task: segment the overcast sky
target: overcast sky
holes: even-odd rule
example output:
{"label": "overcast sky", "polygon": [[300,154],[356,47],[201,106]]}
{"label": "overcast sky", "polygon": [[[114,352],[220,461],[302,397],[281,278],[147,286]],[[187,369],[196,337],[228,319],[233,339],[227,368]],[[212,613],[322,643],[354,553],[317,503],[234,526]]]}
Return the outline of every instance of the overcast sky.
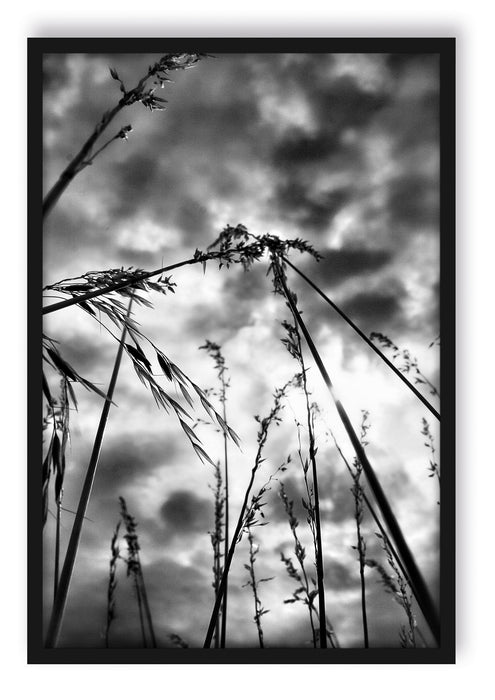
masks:
{"label": "overcast sky", "polygon": [[[218,54],[177,75],[159,94],[169,100],[166,111],[151,113],[139,104],[120,114],[108,135],[132,123],[128,141],[116,141],[74,180],[46,222],[44,234],[44,284],[93,270],[132,266],[149,269],[181,261],[213,241],[227,224],[243,224],[253,233],[308,240],[325,257],[320,263],[295,253],[292,259],[368,333],[379,331],[416,356],[425,375],[438,387],[438,346],[428,347],[438,334],[439,231],[438,212],[438,59],[433,55],[309,54]],[[160,647],[169,645],[168,635],[178,633],[190,646],[202,646],[213,604],[212,557],[208,531],[213,528],[212,467],[199,461],[173,416],[160,412],[124,357],[89,509],[61,637],[61,646],[103,646],[110,538],[119,516],[118,496],[124,496],[137,521],[146,583]],[[241,451],[231,444],[232,519],[240,506],[256,450],[256,416],[270,412],[273,392],[298,370],[281,343],[281,321],[290,318],[282,300],[272,294],[265,261],[250,270],[186,267],[175,273],[176,295],[151,297],[156,309],[135,311],[144,332],[201,387],[218,387],[213,363],[199,347],[207,338],[221,345],[229,370],[228,419],[242,440]],[[321,299],[290,273],[288,277],[328,371],[357,430],[363,409],[370,411],[369,455],[434,595],[438,577],[438,483],[428,477],[429,453],[420,430],[423,415],[437,434],[436,420]],[[350,478],[327,432],[332,429],[350,460],[352,451],[316,369],[308,356],[310,389],[323,412],[317,426],[327,610],[342,646],[362,645],[359,580]],[[56,55],[45,56],[44,116],[45,188],[49,188],[104,113],[121,95],[108,67],[116,68],[127,87],[134,85],[158,55]],[[294,589],[280,559],[280,551],[291,554],[291,533],[274,483],[265,511],[269,526],[254,530],[259,546],[257,574],[274,579],[261,585],[260,596],[269,613],[263,617],[266,646],[309,646],[311,633],[303,604],[283,605]],[[84,312],[72,308],[46,317],[46,332],[59,340],[61,353],[84,376],[103,387],[108,383],[117,346]],[[101,411],[101,400],[80,389],[80,412],[73,414],[64,499],[65,508],[75,509]],[[252,597],[246,586],[247,543],[244,538],[236,553],[229,588],[228,645],[244,647],[257,646]],[[373,646],[396,646],[405,613],[383,590],[375,570],[367,570],[370,641]],[[285,402],[284,423],[271,432],[255,492],[298,445],[293,416],[303,417],[301,393],[293,389]],[[140,646],[137,608],[123,564],[119,571],[117,618],[112,629],[113,646]],[[283,479],[297,505],[302,539],[311,549],[303,512],[300,469],[295,458]],[[212,459],[222,459],[222,438],[210,425],[197,429]],[[53,570],[51,558],[54,520],[50,515],[46,528],[46,602],[49,611]],[[364,521],[369,558],[379,558],[380,548],[372,523]],[[72,515],[64,513],[64,544],[70,533]],[[207,418],[198,404],[196,417]]]}

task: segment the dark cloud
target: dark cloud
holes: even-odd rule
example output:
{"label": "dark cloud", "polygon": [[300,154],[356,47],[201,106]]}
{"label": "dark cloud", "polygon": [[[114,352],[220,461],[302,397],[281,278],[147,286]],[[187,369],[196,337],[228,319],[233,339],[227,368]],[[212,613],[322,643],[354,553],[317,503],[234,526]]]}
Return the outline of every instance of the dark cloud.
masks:
{"label": "dark cloud", "polygon": [[175,221],[180,230],[184,232],[186,238],[197,238],[210,228],[209,215],[208,209],[201,202],[190,197],[186,197],[179,205],[176,212]]}
{"label": "dark cloud", "polygon": [[115,346],[112,347],[105,342],[106,338],[101,342],[99,335],[95,334],[94,339],[90,336],[76,333],[63,342],[59,349],[63,357],[77,372],[90,381],[96,377],[100,371],[102,366],[106,366],[108,359],[115,355]]}
{"label": "dark cloud", "polygon": [[282,168],[307,164],[317,161],[319,162],[340,149],[338,137],[334,134],[327,134],[323,133],[313,136],[309,136],[300,129],[293,129],[277,143],[272,154],[273,162],[276,166]]}
{"label": "dark cloud", "polygon": [[413,174],[409,174],[395,179],[389,184],[388,205],[388,211],[391,218],[391,226],[403,225],[410,227],[419,227],[427,225],[437,228],[439,213],[438,192],[436,187],[423,177]]}
{"label": "dark cloud", "polygon": [[332,558],[325,557],[324,562],[324,574],[325,586],[334,591],[340,591],[344,590],[355,589],[358,582],[358,565],[348,567],[336,560]]}
{"label": "dark cloud", "polygon": [[123,434],[107,439],[102,449],[99,468],[95,486],[100,497],[107,496],[115,498],[119,495],[115,493],[116,484],[118,483],[121,490],[134,481],[152,473],[158,466],[172,462],[179,453],[180,447],[169,435],[166,439],[156,434],[147,434],[141,430],[134,436]]}
{"label": "dark cloud", "polygon": [[164,208],[168,206],[173,213],[177,194],[177,183],[171,172],[164,171],[160,166],[160,161],[153,150],[146,151],[146,147],[134,150],[127,156],[123,162],[109,164],[108,168],[112,185],[112,216],[124,220],[131,216],[135,216],[142,211],[146,211],[147,218],[158,221],[162,221]]}
{"label": "dark cloud", "polygon": [[390,98],[387,94],[362,90],[351,76],[343,76],[331,82],[328,87],[322,85],[320,90],[312,92],[314,108],[321,124],[326,126],[334,132],[339,132],[343,129],[352,127],[363,128],[378,111],[388,104]]}
{"label": "dark cloud", "polygon": [[69,78],[68,59],[68,55],[50,54],[44,54],[43,59],[43,90],[50,96],[62,87],[68,84]]}
{"label": "dark cloud", "polygon": [[414,160],[416,149],[424,149],[426,145],[432,153],[438,152],[439,124],[439,91],[438,87],[439,67],[438,55],[430,54],[416,55],[399,54],[388,57],[388,65],[398,88],[403,88],[410,77],[414,87],[394,99],[381,115],[381,126],[390,133],[395,143],[395,153],[404,165],[410,159]]}
{"label": "dark cloud", "polygon": [[[211,608],[212,600],[209,572],[203,573],[194,566],[182,565],[169,556],[144,567],[143,571],[149,605],[151,610],[156,639],[160,648],[172,647],[170,634],[178,634],[192,646],[201,647],[208,620],[207,616]],[[104,646],[104,634],[106,615],[106,592],[108,584],[107,574],[90,575],[81,570],[71,589],[71,598],[64,621],[60,644],[64,648],[75,648],[80,647],[99,648]],[[138,608],[132,580],[126,576],[124,563],[120,562],[117,568],[117,587],[115,593],[115,607],[116,617],[111,628],[110,640],[112,648],[141,648],[142,644]],[[84,615],[80,614],[83,605]]]}
{"label": "dark cloud", "polygon": [[[354,517],[354,505],[351,490],[351,477],[346,474],[336,477],[331,469],[322,469],[322,465],[328,465],[328,460],[321,450],[317,460],[320,507],[321,516],[324,521],[329,521],[335,524],[339,524]],[[308,501],[306,488],[302,476],[284,476],[282,480],[284,484],[286,494],[288,499],[292,504],[293,513],[302,527],[306,529],[307,511],[303,505],[302,500]],[[272,491],[268,498],[269,521],[282,522],[287,521],[287,531],[289,535],[288,517],[282,500],[279,495],[279,488]],[[289,536],[286,545],[292,547]],[[312,483],[310,475],[308,483]]]}
{"label": "dark cloud", "polygon": [[[228,99],[220,99],[216,101],[203,86],[195,99],[193,110],[188,107],[187,101],[182,103],[181,107],[175,111],[173,116],[168,125],[167,142],[171,143],[177,138],[189,140],[192,147],[196,144],[201,144],[201,148],[219,146],[222,152],[229,151],[234,153],[239,146],[243,151],[247,150],[256,149],[256,143],[250,143],[249,138],[258,126],[259,114],[257,104],[250,93],[230,95]],[[224,75],[227,89],[232,76]],[[187,109],[187,119],[182,118]],[[207,134],[209,143],[203,140]]]}
{"label": "dark cloud", "polygon": [[[64,623],[62,627],[58,646],[62,648],[100,648],[104,646],[104,635],[106,615],[106,590],[108,586],[107,575],[91,571],[91,575],[81,567],[76,572],[71,585],[71,593],[64,617]],[[49,619],[50,610],[46,609],[46,619]],[[80,614],[83,609],[84,614]]]}
{"label": "dark cloud", "polygon": [[383,487],[386,492],[388,498],[396,502],[405,498],[412,493],[415,488],[412,483],[409,475],[402,464],[394,464],[394,470],[385,474],[381,478],[381,482]]}
{"label": "dark cloud", "polygon": [[246,272],[239,266],[233,266],[226,274],[221,303],[214,306],[200,302],[196,303],[186,322],[188,331],[193,332],[196,337],[207,337],[211,335],[214,329],[217,338],[228,335],[230,336],[240,329],[251,324],[257,301],[266,299],[267,294],[271,292],[271,284],[266,275],[266,270],[260,265]]}
{"label": "dark cloud", "polygon": [[391,261],[393,255],[389,250],[381,249],[373,249],[361,247],[345,247],[340,249],[320,250],[324,258],[317,263],[313,261],[304,263],[301,267],[302,271],[316,284],[324,289],[328,287],[334,287],[351,278],[370,273],[379,271]]}
{"label": "dark cloud", "polygon": [[[306,490],[302,478],[284,475],[280,480],[283,484],[289,502],[292,502],[292,510],[299,523],[306,523],[307,513],[302,504],[302,498],[307,499]],[[288,544],[289,548],[294,545],[289,539],[290,532],[289,529],[288,518],[283,501],[280,496],[280,488],[276,487],[267,495],[267,500],[269,511],[269,520],[275,522],[287,522],[287,528]],[[276,552],[280,551],[280,547],[277,545]]]}
{"label": "dark cloud", "polygon": [[117,195],[122,202],[130,209],[136,208],[136,204],[148,198],[156,187],[156,178],[159,168],[159,162],[156,157],[156,153],[149,153],[137,152],[127,158],[124,165],[119,166],[117,170],[118,176],[114,184]]}
{"label": "dark cloud", "polygon": [[329,500],[330,506],[325,508],[325,516],[329,518],[334,524],[340,524],[346,521],[354,518],[354,500],[351,492],[352,482],[350,475],[345,474],[340,478],[333,477],[329,474],[324,479],[320,479],[320,498],[325,498]]}
{"label": "dark cloud", "polygon": [[401,303],[405,295],[405,291],[400,283],[394,282],[389,285],[389,289],[382,289],[373,291],[359,292],[351,297],[346,299],[341,305],[344,312],[366,332],[378,329],[394,327],[397,319],[401,313]]}
{"label": "dark cloud", "polygon": [[422,71],[430,69],[433,67],[437,68],[438,64],[438,54],[430,54],[406,53],[402,53],[388,54],[386,57],[386,63],[395,78],[401,78],[406,71],[415,70]]}
{"label": "dark cloud", "polygon": [[351,194],[350,188],[342,188],[317,194],[297,180],[293,180],[279,186],[274,199],[282,219],[289,219],[302,226],[318,231],[325,230],[330,224],[332,219],[345,204],[350,200]]}
{"label": "dark cloud", "polygon": [[76,212],[69,208],[62,207],[53,211],[44,226],[43,237],[44,268],[43,275],[43,284],[52,284],[60,280],[53,277],[52,270],[54,266],[61,266],[67,272],[62,276],[67,277],[82,274],[88,270],[80,270],[79,255],[83,250],[87,255],[88,247],[98,246],[98,254],[108,251],[109,243],[99,227],[84,213]]}
{"label": "dark cloud", "polygon": [[211,526],[211,520],[212,506],[210,501],[196,496],[191,491],[179,490],[171,494],[163,504],[160,509],[160,515],[166,527],[167,532],[174,534],[189,534],[201,532],[206,532]]}
{"label": "dark cloud", "polygon": [[161,259],[157,257],[157,252],[151,252],[147,249],[134,248],[129,246],[119,246],[117,250],[118,257],[121,261],[121,265],[125,267],[132,266],[132,267],[150,271],[157,268],[160,263]]}
{"label": "dark cloud", "polygon": [[224,290],[227,297],[232,299],[235,304],[244,302],[247,300],[255,301],[266,298],[267,292],[271,292],[271,285],[270,280],[266,274],[266,270],[260,265],[252,267],[250,270],[244,270],[239,266],[229,270],[228,275],[225,279]]}
{"label": "dark cloud", "polygon": [[[194,560],[189,564],[182,564],[172,557],[167,556],[145,567],[144,573],[159,646],[172,646],[169,634],[178,634],[191,646],[202,647],[214,599],[210,568],[200,568]],[[126,641],[126,634],[122,633],[122,641]]]}

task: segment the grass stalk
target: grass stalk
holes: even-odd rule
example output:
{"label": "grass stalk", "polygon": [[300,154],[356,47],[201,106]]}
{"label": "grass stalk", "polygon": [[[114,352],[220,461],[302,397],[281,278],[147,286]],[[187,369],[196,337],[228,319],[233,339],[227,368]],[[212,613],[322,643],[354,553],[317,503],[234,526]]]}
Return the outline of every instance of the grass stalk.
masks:
{"label": "grass stalk", "polygon": [[[224,507],[225,500],[222,492],[223,490],[222,475],[220,467],[220,462],[215,463],[215,486],[213,490],[214,496],[214,530],[210,534],[213,551],[213,587],[216,599],[219,589],[222,573],[221,550],[221,545],[223,538],[223,529]],[[220,648],[220,620],[218,617],[214,638],[214,648]]]}
{"label": "grass stalk", "polygon": [[293,295],[287,287],[285,276],[278,260],[274,258],[274,272],[289,305],[303,334],[324,381],[335,404],[337,411],[355,451],[357,458],[361,464],[375,499],[382,513],[385,522],[408,574],[414,594],[438,645],[440,644],[440,627],[436,609],[426,584],[403,535],[402,531],[383,490],[374,470],[371,465],[356,433],[344,408],[336,393],[335,389],[313,341],[295,304]]}
{"label": "grass stalk", "polygon": [[[227,389],[230,383],[226,376],[227,369],[220,345],[207,340],[204,345],[199,349],[206,349],[208,353],[214,360],[218,378],[220,382],[220,392],[219,397],[222,408],[222,415],[224,423],[227,424],[227,413],[226,409],[227,399]],[[224,427],[223,432],[224,460],[224,473],[223,477],[224,481],[225,495],[223,506],[224,526],[224,547],[223,560],[226,561],[228,555],[229,541],[229,481],[228,458],[228,435]],[[226,633],[228,598],[228,580],[227,580],[223,597],[220,627],[220,648],[225,648],[226,642]],[[217,640],[217,633],[214,638]]]}
{"label": "grass stalk", "polygon": [[270,581],[273,577],[257,579],[255,569],[256,556],[259,550],[259,545],[255,544],[251,526],[249,524],[246,529],[249,545],[249,563],[244,565],[249,574],[249,579],[245,586],[248,586],[252,589],[254,602],[254,619],[258,633],[259,647],[264,649],[264,636],[261,621],[261,617],[269,611],[263,608],[259,594],[259,587],[262,582]]}
{"label": "grass stalk", "polygon": [[143,648],[147,648],[147,642],[145,630],[143,611],[143,606],[141,592],[139,582],[137,576],[134,576],[133,582],[138,606],[139,617]]}
{"label": "grass stalk", "polygon": [[[223,433],[224,445],[224,479],[225,489],[224,512],[224,563],[228,555],[229,529],[229,486],[228,463],[228,438],[224,429]],[[221,624],[220,647],[225,649],[226,643],[226,637],[228,589],[228,578],[226,581],[222,604]],[[227,422],[225,402],[223,404],[223,420]]]}
{"label": "grass stalk", "polygon": [[[393,557],[402,574],[412,589],[407,572],[392,542],[391,542],[378,514],[368,498],[363,488],[362,490],[362,498],[368,509],[383,538],[387,542],[387,546]],[[334,435],[331,433],[336,447],[352,478],[354,473],[350,465]]]}
{"label": "grass stalk", "polygon": [[420,392],[416,388],[379,349],[360,329],[317,285],[283,255],[282,260],[287,264],[313,288],[347,323],[362,339],[417,397],[440,422],[440,414]]}
{"label": "grass stalk", "polygon": [[318,482],[314,430],[307,386],[306,375],[306,371],[299,337],[299,344],[302,373],[302,380],[305,397],[307,416],[307,422],[309,438],[309,456],[312,469],[313,491],[314,503],[313,501],[316,539],[316,569],[317,575],[318,597],[319,623],[320,627],[319,634],[320,648],[327,648],[326,621],[324,580],[323,550],[322,545]]}
{"label": "grass stalk", "polygon": [[352,492],[354,499],[354,504],[357,539],[357,543],[356,547],[358,552],[359,569],[361,592],[361,605],[364,643],[364,648],[369,648],[369,641],[366,602],[365,563],[366,551],[366,544],[361,531],[361,527],[363,516],[363,510],[362,506],[363,498],[363,490],[360,481],[360,477],[363,470],[357,460],[355,464],[354,481]]}
{"label": "grass stalk", "polygon": [[285,566],[287,572],[290,577],[297,581],[298,587],[294,593],[292,598],[284,600],[284,603],[293,603],[300,599],[300,594],[304,592],[305,596],[303,602],[307,605],[312,635],[313,648],[317,648],[317,634],[315,626],[314,617],[317,613],[313,602],[317,591],[310,588],[309,581],[304,561],[305,557],[305,551],[299,539],[297,532],[298,522],[293,511],[293,501],[289,500],[283,482],[280,482],[279,494],[284,506],[294,541],[294,552],[299,564],[301,575],[297,570],[292,563],[291,559],[287,557],[281,552],[281,559]]}
{"label": "grass stalk", "polygon": [[[354,511],[356,526],[356,534],[357,542],[355,548],[358,553],[359,569],[361,592],[361,604],[363,631],[364,648],[369,648],[368,622],[367,618],[365,568],[366,564],[366,542],[362,534],[364,489],[361,483],[362,467],[355,457],[354,464],[354,469],[350,471],[354,482],[351,490],[354,500]],[[369,429],[369,424],[366,422],[369,414],[368,411],[362,411],[361,436],[361,444],[365,447],[368,443],[364,440]]]}
{"label": "grass stalk", "polygon": [[[90,498],[97,469],[106,426],[115,388],[117,381],[124,349],[124,343],[127,331],[124,326],[114,365],[99,423],[79,502],[62,570],[49,625],[45,644],[45,648],[55,648],[58,642],[69,590],[81,535],[83,523]],[[132,296],[128,308],[127,316],[130,315],[132,304]]]}
{"label": "grass stalk", "polygon": [[151,639],[152,648],[157,648],[157,644],[154,629],[146,588],[144,580],[144,576],[141,564],[139,566],[139,579],[143,604],[149,631]]}

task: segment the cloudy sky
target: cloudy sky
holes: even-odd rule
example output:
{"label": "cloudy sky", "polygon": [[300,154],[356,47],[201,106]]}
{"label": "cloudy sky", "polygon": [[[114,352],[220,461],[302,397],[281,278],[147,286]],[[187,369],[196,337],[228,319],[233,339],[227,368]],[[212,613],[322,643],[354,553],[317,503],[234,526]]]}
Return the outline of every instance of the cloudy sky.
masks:
{"label": "cloudy sky", "polygon": [[[205,249],[227,224],[243,224],[253,233],[308,240],[324,257],[319,263],[298,253],[291,258],[367,333],[381,332],[417,357],[423,373],[438,387],[438,346],[429,346],[439,333],[438,118],[438,61],[436,55],[334,54],[218,54],[173,77],[160,94],[168,100],[167,110],[150,113],[139,103],[118,116],[108,135],[132,123],[128,141],[116,141],[74,180],[44,224],[44,284],[90,271],[132,266],[151,270],[189,258],[196,248]],[[191,646],[202,646],[213,604],[211,530],[213,526],[213,469],[198,460],[175,418],[159,410],[124,358],[72,583],[60,644],[69,647],[103,647],[110,540],[119,516],[118,496],[123,496],[138,522],[144,572],[159,646],[170,646],[169,635],[178,634]],[[228,420],[241,438],[241,449],[229,446],[232,519],[240,507],[255,455],[258,425],[252,416],[269,414],[274,392],[298,370],[280,340],[288,311],[280,298],[273,295],[264,260],[251,270],[186,267],[174,273],[175,295],[153,296],[154,309],[137,309],[136,317],[146,335],[200,386],[219,388],[213,363],[200,347],[207,338],[221,345],[229,371]],[[288,278],[331,377],[357,430],[363,409],[370,411],[369,456],[434,596],[438,581],[438,482],[428,477],[429,453],[421,433],[423,415],[436,436],[437,426],[424,407],[322,300],[291,273]],[[350,478],[329,434],[331,428],[348,459],[353,453],[319,375],[308,356],[310,390],[321,409],[317,431],[327,611],[342,647],[362,646],[359,579]],[[44,56],[44,178],[46,191],[77,152],[103,112],[114,105],[121,95],[108,67],[116,68],[127,86],[133,86],[159,54],[55,55]],[[260,548],[256,564],[258,577],[274,579],[261,585],[265,646],[309,647],[311,638],[307,612],[302,604],[283,604],[295,588],[280,560],[281,550],[291,556],[291,534],[274,481],[264,513],[270,525],[253,531]],[[108,384],[116,349],[115,342],[89,317],[73,307],[45,317],[46,333],[60,341],[61,354],[85,377],[104,388]],[[294,459],[282,478],[300,519],[300,537],[312,550],[300,501],[303,494],[294,423],[304,406],[300,392],[292,390],[284,403],[283,423],[271,431],[255,492],[291,453]],[[64,507],[75,510],[98,422],[101,400],[80,388],[79,411],[71,416],[71,440],[64,493]],[[257,646],[252,595],[246,586],[248,551],[245,537],[236,551],[229,587],[228,646]],[[406,615],[383,589],[375,570],[367,569],[370,644],[377,647],[397,646]],[[112,646],[140,646],[137,606],[123,563],[118,571],[117,618],[112,629]],[[49,614],[52,583],[54,518],[50,515],[46,527],[45,602]],[[223,458],[221,435],[206,424],[197,430],[212,459]],[[364,520],[369,558],[382,556],[373,523]],[[72,514],[64,513],[63,544],[70,534]],[[420,614],[417,619],[428,643],[432,640]],[[197,405],[196,418],[208,418]]]}

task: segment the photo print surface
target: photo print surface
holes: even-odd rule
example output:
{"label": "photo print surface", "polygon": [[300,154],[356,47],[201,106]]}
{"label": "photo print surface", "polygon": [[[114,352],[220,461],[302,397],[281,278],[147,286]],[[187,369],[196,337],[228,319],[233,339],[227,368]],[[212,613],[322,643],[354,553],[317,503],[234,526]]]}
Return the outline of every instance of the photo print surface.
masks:
{"label": "photo print surface", "polygon": [[448,240],[441,231],[441,65],[449,39],[428,47],[406,42],[361,49],[350,41],[334,50],[331,42],[251,46],[243,50],[204,40],[169,41],[128,44],[35,45],[42,64],[42,149],[43,423],[41,480],[36,477],[36,537],[42,539],[37,602],[43,613],[34,646],[55,660],[72,649],[104,662],[138,650],[142,661],[217,662],[248,659],[335,662],[350,659],[434,660],[451,645],[441,604],[442,514],[449,510],[453,474],[440,475],[441,295],[441,253]]}

